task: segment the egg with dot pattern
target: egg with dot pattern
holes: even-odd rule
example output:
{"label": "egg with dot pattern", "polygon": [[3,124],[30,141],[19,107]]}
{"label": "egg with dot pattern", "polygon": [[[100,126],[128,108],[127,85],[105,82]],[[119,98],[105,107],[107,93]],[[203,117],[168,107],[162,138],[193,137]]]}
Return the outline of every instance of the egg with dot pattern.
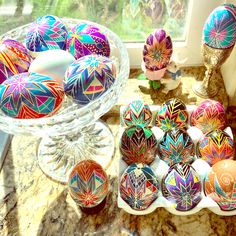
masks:
{"label": "egg with dot pattern", "polygon": [[103,55],[104,56],[109,57],[110,55],[110,47],[108,39],[101,29],[100,29],[96,26],[90,23],[81,22],[71,29],[68,34],[67,43],[67,50],[77,59],[86,55],[95,54]]}
{"label": "egg with dot pattern", "polygon": [[181,100],[176,98],[172,98],[162,104],[160,109],[157,114],[156,119],[156,126],[162,129],[164,132],[171,129],[175,128],[179,128],[186,129],[187,127],[188,117],[188,113],[187,109],[185,105]]}
{"label": "egg with dot pattern", "polygon": [[119,187],[120,195],[123,200],[133,209],[139,211],[147,209],[158,197],[159,183],[152,168],[145,164],[138,164],[134,163],[127,167],[127,168],[122,175],[120,180]]}

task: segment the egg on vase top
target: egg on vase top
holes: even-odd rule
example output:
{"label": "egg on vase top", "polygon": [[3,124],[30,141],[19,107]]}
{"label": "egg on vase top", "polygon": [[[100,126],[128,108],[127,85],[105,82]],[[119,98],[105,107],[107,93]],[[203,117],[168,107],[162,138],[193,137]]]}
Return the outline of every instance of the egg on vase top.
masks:
{"label": "egg on vase top", "polygon": [[69,31],[67,41],[67,50],[77,59],[84,56],[92,54],[96,54],[106,56],[104,57],[109,57],[110,55],[110,47],[108,39],[106,35],[97,26],[90,23],[82,22],[81,22]]}
{"label": "egg on vase top", "polygon": [[201,194],[201,181],[199,176],[195,170],[190,164],[184,163],[179,163],[170,167],[169,171],[162,181],[162,192],[164,197],[173,204],[173,206],[176,210],[183,211],[188,211],[196,207],[201,200],[202,199]]}
{"label": "egg on vase top", "polygon": [[109,189],[109,184],[107,175],[101,165],[96,162],[92,160],[83,160],[76,164],[73,168],[69,176],[68,185],[70,194],[73,200],[80,206],[86,208],[91,208],[96,206],[102,202],[106,197],[108,193]]}
{"label": "egg on vase top", "polygon": [[198,157],[208,162],[208,164],[212,166],[213,165],[217,162],[226,159],[233,159],[234,157],[235,151],[233,139],[225,132],[221,130],[214,130],[208,133],[199,140],[197,147],[197,151]]}
{"label": "egg on vase top", "polygon": [[152,118],[152,113],[148,104],[144,103],[143,102],[139,100],[134,100],[136,101],[132,101],[124,110],[122,114],[122,119],[125,125],[128,127],[133,125],[148,126],[151,124]]}
{"label": "egg on vase top", "polygon": [[122,157],[123,160],[129,165],[133,163],[141,163],[150,164],[155,160],[157,153],[157,142],[156,138],[151,130],[151,129],[145,127],[139,126],[131,126],[125,130],[121,138],[120,145],[120,150]]}
{"label": "egg on vase top", "polygon": [[188,119],[188,113],[187,109],[185,105],[181,100],[176,98],[172,98],[162,104],[160,109],[157,114],[156,119],[156,126],[162,129],[164,132],[173,128],[177,128],[186,129],[188,124],[187,125]]}
{"label": "egg on vase top", "polygon": [[236,40],[236,30],[235,32],[236,24],[236,7],[232,4],[222,4],[224,5],[219,6],[213,10],[207,19],[203,29],[203,37],[204,43],[213,48],[221,49],[228,48],[234,45]]}
{"label": "egg on vase top", "polygon": [[139,211],[147,209],[158,197],[159,183],[152,168],[145,164],[138,164],[134,163],[127,167],[127,168],[122,175],[120,180],[119,187],[120,195],[123,200],[133,209]]}
{"label": "egg on vase top", "polygon": [[88,55],[77,60],[70,65],[67,70],[65,74],[64,85],[64,89],[66,94],[72,96],[75,102],[81,105],[85,105],[99,97],[104,93],[112,86],[115,81],[114,69],[115,67],[111,59],[101,56],[92,54],[94,55]]}
{"label": "egg on vase top", "polygon": [[10,39],[6,39],[8,40],[0,41],[0,84],[6,80],[8,78],[16,74],[27,72],[29,68],[31,61],[31,57],[27,51],[27,50],[24,45],[15,40]]}
{"label": "egg on vase top", "polygon": [[48,50],[43,52],[38,56],[34,59],[29,68],[29,72],[34,72],[48,76],[54,79],[59,83],[63,85],[64,76],[66,71],[70,64],[72,64],[75,60],[75,59],[71,54],[64,50],[58,49],[54,49],[56,50]]}
{"label": "egg on vase top", "polygon": [[46,76],[35,73],[31,73],[25,72],[11,77],[2,83],[0,87],[0,108],[6,115],[14,118],[27,119],[39,118],[47,116],[52,115],[57,112],[60,107],[64,97],[63,87],[57,82],[51,78]]}
{"label": "egg on vase top", "polygon": [[185,130],[177,129],[174,129],[167,131],[161,139],[158,145],[158,150],[160,158],[164,161],[170,166],[177,163],[182,162],[190,163],[194,161],[194,144],[191,138]]}
{"label": "egg on vase top", "polygon": [[159,70],[165,68],[168,64],[170,60],[172,53],[172,42],[170,37],[166,34],[165,30],[161,29],[157,29],[152,33],[148,36],[144,45],[143,54],[143,59],[146,69],[153,71]]}
{"label": "egg on vase top", "polygon": [[31,55],[31,56],[35,58],[41,52],[48,50],[56,49],[60,49],[65,50],[66,48],[66,43],[67,35],[68,33],[65,25],[58,17],[51,15],[46,15],[41,17],[40,17],[33,22],[30,26],[27,33],[26,34],[25,43],[26,41],[26,46],[29,51]]}
{"label": "egg on vase top", "polygon": [[213,165],[211,170],[209,172],[205,179],[204,184],[204,189],[206,196],[210,197],[213,200],[219,205],[220,209],[225,211],[236,210],[236,161],[232,160],[222,160]]}
{"label": "egg on vase top", "polygon": [[193,111],[190,118],[192,127],[193,126],[195,126],[200,129],[203,133],[207,133],[215,129],[223,129],[226,127],[227,123],[225,111],[223,105],[219,102],[214,100],[208,99],[200,103],[198,107]]}

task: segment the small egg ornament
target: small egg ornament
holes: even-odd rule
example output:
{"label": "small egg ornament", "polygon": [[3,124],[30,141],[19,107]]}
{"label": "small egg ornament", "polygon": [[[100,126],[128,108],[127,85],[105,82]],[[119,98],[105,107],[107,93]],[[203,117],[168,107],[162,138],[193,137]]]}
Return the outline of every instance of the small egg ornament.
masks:
{"label": "small egg ornament", "polygon": [[208,162],[208,164],[212,166],[213,165],[217,162],[226,159],[233,159],[234,157],[235,152],[234,145],[232,138],[225,132],[221,130],[213,130],[201,138],[198,143],[197,148],[198,157]]}
{"label": "small egg ornament", "polygon": [[94,55],[88,55],[77,60],[69,66],[65,74],[64,85],[64,89],[66,94],[72,96],[75,102],[83,106],[94,100],[99,97],[109,89],[114,83],[115,79],[111,65],[115,66],[112,63],[111,59],[102,56]]}
{"label": "small egg ornament", "polygon": [[67,50],[77,59],[84,56],[92,54],[96,54],[108,57],[110,56],[110,47],[108,39],[104,33],[98,27],[94,25],[89,23],[81,22],[69,31],[67,41]]}
{"label": "small egg ornament", "polygon": [[121,198],[133,209],[139,211],[147,209],[158,197],[159,183],[152,168],[145,164],[137,163],[132,164],[126,169],[121,177],[119,186],[120,194]]}
{"label": "small egg ornament", "polygon": [[133,125],[148,126],[151,124],[152,118],[152,113],[149,106],[141,101],[139,100],[135,100],[137,101],[132,101],[124,110],[122,116],[124,124],[128,127]]}
{"label": "small egg ornament", "polygon": [[64,97],[63,87],[59,85],[56,81],[49,77],[35,73],[31,73],[25,72],[11,77],[2,83],[0,87],[0,108],[6,115],[14,118],[27,119],[39,118],[52,115],[57,112],[60,107]]}
{"label": "small egg ornament", "polygon": [[235,32],[236,24],[236,7],[232,4],[222,4],[224,5],[219,6],[213,10],[207,19],[203,29],[203,37],[204,43],[213,48],[221,49],[228,48],[234,45],[236,40],[236,30]]}
{"label": "small egg ornament", "polygon": [[187,127],[188,117],[188,113],[187,109],[185,105],[181,100],[176,98],[172,98],[162,104],[160,110],[157,114],[156,119],[156,126],[160,128],[165,132],[176,127],[182,129],[186,129]]}
{"label": "small egg ornament", "polygon": [[163,29],[158,29],[156,30],[150,34],[146,40],[143,51],[143,59],[146,69],[148,69],[152,71],[156,71],[165,68],[168,64],[170,60],[172,53],[172,42],[170,37],[166,33]]}
{"label": "small egg ornament", "polygon": [[109,186],[107,174],[103,169],[101,165],[96,162],[92,160],[83,160],[76,164],[73,168],[69,176],[68,185],[70,194],[72,198],[80,207],[85,208],[90,208],[95,207],[101,203],[105,199],[107,195],[109,190]]}
{"label": "small egg ornament", "polygon": [[163,179],[162,184],[162,192],[164,197],[172,203],[173,203],[173,207],[177,210],[182,211],[188,211],[196,207],[202,198],[201,195],[201,182],[200,178],[194,168],[190,165],[186,163],[179,163],[170,167],[170,168],[167,174]]}
{"label": "small egg ornament", "polygon": [[157,154],[157,142],[156,138],[151,130],[148,128],[140,126],[131,126],[125,130],[121,138],[120,145],[120,150],[122,157],[123,160],[129,165],[133,163],[141,163],[150,164],[154,161]]}
{"label": "small egg ornament", "polygon": [[158,145],[158,150],[160,158],[161,159],[166,162],[169,166],[180,162],[184,162],[189,163],[194,161],[194,144],[191,138],[185,130],[177,129],[173,129],[166,132],[160,141]]}
{"label": "small egg ornament", "polygon": [[215,129],[223,129],[225,128],[227,123],[225,111],[223,105],[219,102],[214,100],[208,99],[200,103],[198,107],[194,110],[190,118],[192,127],[193,126],[195,126],[200,129],[203,133],[207,133]]}
{"label": "small egg ornament", "polygon": [[10,77],[16,74],[27,72],[29,68],[31,61],[31,57],[27,51],[27,50],[24,45],[16,41],[11,39],[6,39],[8,40],[0,41],[0,84]]}
{"label": "small egg ornament", "polygon": [[26,46],[29,51],[31,55],[31,56],[35,58],[40,52],[48,50],[56,49],[60,49],[65,50],[66,48],[66,41],[67,35],[68,33],[64,23],[57,17],[52,15],[47,15],[40,17],[33,22],[30,26],[26,35],[25,42],[26,42]]}
{"label": "small egg ornament", "polygon": [[210,197],[213,200],[219,205],[220,209],[226,211],[235,210],[236,208],[236,161],[232,160],[222,160],[213,165],[212,169],[209,172],[204,182],[204,189],[206,196]]}

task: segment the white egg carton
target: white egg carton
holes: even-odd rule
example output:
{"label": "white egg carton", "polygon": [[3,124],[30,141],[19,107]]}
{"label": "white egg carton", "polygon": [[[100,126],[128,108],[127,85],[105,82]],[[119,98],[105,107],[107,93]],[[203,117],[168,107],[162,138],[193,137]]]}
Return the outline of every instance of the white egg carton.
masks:
{"label": "white egg carton", "polygon": [[[197,206],[192,209],[188,211],[179,211],[174,208],[172,203],[163,197],[160,186],[158,197],[147,209],[138,211],[131,208],[120,196],[119,185],[118,186],[118,207],[133,215],[145,215],[153,212],[156,208],[160,207],[164,207],[168,211],[173,214],[178,215],[190,215],[196,213],[202,209],[207,208],[216,214],[225,216],[229,216],[236,215],[236,210],[229,211],[225,211],[221,210],[217,203],[210,198],[205,196],[203,188],[203,181],[205,177],[211,168],[209,164],[205,161],[198,159],[195,155],[195,160],[192,165],[199,175],[202,183],[202,199]],[[165,162],[160,159],[157,154],[155,161],[150,165],[157,177],[160,184],[163,177],[167,174],[169,167]],[[201,130],[195,127],[189,126],[187,131],[194,143],[196,148],[197,141],[201,138],[203,134]],[[128,166],[122,159],[120,155],[119,168],[119,182],[122,175]],[[164,133],[160,128],[153,126],[151,129],[159,142],[162,137]],[[150,106],[153,114],[153,125],[157,112],[160,108],[160,106]],[[125,129],[125,127],[121,119],[121,123],[119,133],[119,141]],[[233,139],[232,129],[228,126],[224,131]],[[190,116],[196,106],[192,105],[188,105],[187,108]],[[123,106],[120,110],[121,116],[125,107]]]}

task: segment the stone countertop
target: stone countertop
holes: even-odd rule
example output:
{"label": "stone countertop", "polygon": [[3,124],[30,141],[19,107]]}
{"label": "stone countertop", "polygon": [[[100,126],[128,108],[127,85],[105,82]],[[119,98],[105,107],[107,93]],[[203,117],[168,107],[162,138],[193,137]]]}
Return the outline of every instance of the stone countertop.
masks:
{"label": "stone countertop", "polygon": [[[0,175],[0,235],[22,235],[27,236],[40,235],[114,235],[143,235],[147,236],[152,235],[189,235],[193,236],[218,235],[236,235],[236,216],[228,217],[218,216],[206,209],[204,209],[194,215],[186,216],[176,216],[171,214],[164,209],[160,208],[148,215],[142,216],[137,216],[131,215],[122,210],[117,207],[117,188],[118,184],[117,177],[118,171],[119,153],[117,148],[114,158],[107,172],[109,176],[111,189],[107,199],[105,207],[102,211],[95,215],[86,215],[78,209],[68,193],[67,187],[51,180],[45,176],[37,164],[36,152],[39,139],[32,137],[21,135],[15,135],[13,139]],[[159,90],[155,91],[149,88],[148,81],[136,79],[140,71],[133,71],[128,82],[127,88],[118,102],[111,111],[102,117],[110,127],[115,137],[116,145],[118,148],[119,112],[120,105],[125,105],[130,101],[139,98],[150,104],[159,104],[171,97],[178,97],[183,100],[186,104],[197,104],[202,100],[195,96],[191,90],[191,86],[195,79],[204,75],[204,68],[199,68],[193,68],[183,69],[183,75],[180,87],[166,95]],[[233,128],[236,128],[236,107],[229,107],[228,117]],[[227,97],[224,92],[221,82],[218,100],[223,102],[227,108]]]}

